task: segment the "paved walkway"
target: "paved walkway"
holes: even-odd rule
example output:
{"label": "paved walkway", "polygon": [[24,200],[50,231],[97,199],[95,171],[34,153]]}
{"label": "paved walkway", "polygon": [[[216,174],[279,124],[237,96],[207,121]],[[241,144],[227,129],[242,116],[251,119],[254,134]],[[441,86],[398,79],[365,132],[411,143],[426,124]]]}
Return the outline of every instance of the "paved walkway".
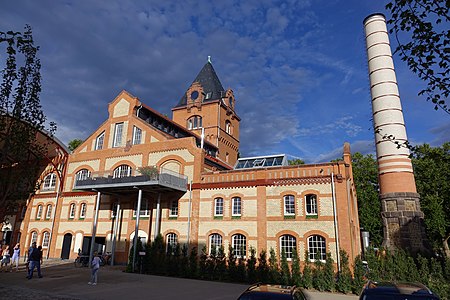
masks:
{"label": "paved walkway", "polygon": [[[86,268],[75,268],[73,262],[56,261],[44,261],[42,271],[44,278],[39,279],[36,275],[31,280],[27,280],[25,270],[9,273],[0,273],[0,294],[3,299],[11,298],[20,299],[95,299],[162,299],[198,299],[221,300],[235,300],[249,285],[215,282],[157,276],[133,274],[123,272],[123,267],[101,267],[99,272],[98,285],[92,286],[87,284],[90,278],[90,270]],[[337,294],[306,292],[309,299],[318,300],[332,299],[337,300],[354,300],[358,297]]]}

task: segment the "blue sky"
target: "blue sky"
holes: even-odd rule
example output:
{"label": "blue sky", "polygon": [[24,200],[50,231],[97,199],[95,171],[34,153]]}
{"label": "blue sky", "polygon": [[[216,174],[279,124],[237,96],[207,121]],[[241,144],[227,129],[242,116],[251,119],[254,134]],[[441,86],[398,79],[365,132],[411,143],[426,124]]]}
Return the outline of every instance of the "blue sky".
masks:
{"label": "blue sky", "polygon": [[[123,89],[140,98],[142,102],[169,116],[171,111],[211,55],[214,67],[225,89],[232,88],[237,100],[237,112],[241,119],[240,153],[245,156],[285,153],[291,158],[300,158],[310,163],[330,160],[341,156],[343,143],[349,141],[353,152],[372,153],[374,149],[370,95],[364,35],[362,22],[367,15],[377,12],[387,13],[384,8],[386,1],[361,0],[273,1],[254,0],[243,1],[34,1],[3,1],[0,13],[0,31],[23,30],[25,23],[32,26],[42,65],[42,85],[41,102],[48,119],[58,124],[56,136],[65,143],[75,138],[86,139],[107,117],[107,105]],[[435,111],[432,104],[416,94],[423,85],[398,57],[394,58],[408,136],[411,143],[428,143],[436,147],[450,140],[450,117],[442,111]],[[0,57],[4,61],[3,48]]]}

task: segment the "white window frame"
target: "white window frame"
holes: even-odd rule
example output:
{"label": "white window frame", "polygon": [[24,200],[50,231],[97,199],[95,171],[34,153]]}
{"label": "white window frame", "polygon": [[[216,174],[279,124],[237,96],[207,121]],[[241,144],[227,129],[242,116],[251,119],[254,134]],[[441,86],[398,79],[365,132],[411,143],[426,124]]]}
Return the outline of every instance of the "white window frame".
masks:
{"label": "white window frame", "polygon": [[132,144],[134,145],[141,144],[142,142],[142,129],[139,128],[135,126],[133,126],[133,137]]}
{"label": "white window frame", "polygon": [[179,201],[177,200],[173,200],[172,202],[171,200],[171,205],[169,211],[169,217],[178,217],[179,203]]}
{"label": "white window frame", "polygon": [[232,216],[241,216],[242,208],[242,199],[239,197],[233,197],[232,200]]}
{"label": "white window frame", "polygon": [[225,123],[225,129],[226,133],[231,135],[231,133],[232,129],[231,131],[232,125],[231,127],[231,122],[227,120]]}
{"label": "white window frame", "polygon": [[324,262],[326,259],[326,240],[323,236],[319,235],[311,235],[311,236],[307,238],[307,244],[308,250],[309,260],[313,262],[316,260],[316,256],[319,252],[321,257],[320,256],[319,260]]}
{"label": "white window frame", "polygon": [[42,243],[42,248],[48,248],[49,246],[50,233],[47,231],[46,230],[43,234]]}
{"label": "white window frame", "polygon": [[71,203],[69,207],[69,219],[73,219],[75,218],[75,214],[76,208],[75,203]]}
{"label": "white window frame", "polygon": [[113,147],[121,147],[122,145],[122,139],[124,123],[122,121],[121,123],[117,123],[115,124],[114,133],[113,143]]}
{"label": "white window frame", "polygon": [[171,232],[166,235],[166,252],[172,254],[173,254],[178,243],[178,237],[176,233]]}
{"label": "white window frame", "polygon": [[46,208],[46,217],[44,218],[49,219],[51,218],[51,214],[52,212],[53,206],[52,204],[48,204]]}
{"label": "white window frame", "polygon": [[295,216],[295,197],[292,195],[286,195],[283,197],[284,215],[287,216]]}
{"label": "white window frame", "polygon": [[33,231],[32,233],[31,231],[30,246],[34,243],[37,243],[38,235],[37,231]]}
{"label": "white window frame", "polygon": [[224,202],[223,198],[219,197],[218,197],[214,199],[214,216],[221,217],[223,217],[224,207]]}
{"label": "white window frame", "polygon": [[77,181],[81,180],[85,180],[89,178],[90,178],[91,174],[91,172],[87,169],[83,169],[79,170],[76,174],[75,180]]}
{"label": "white window frame", "polygon": [[43,207],[41,204],[37,206],[36,219],[41,219],[42,215]]}
{"label": "white window frame", "polygon": [[217,233],[214,233],[209,236],[209,254],[211,254],[211,251],[214,245],[217,254],[220,248],[223,244],[223,239],[221,235]]}
{"label": "white window frame", "polygon": [[113,174],[113,178],[120,178],[127,177],[131,176],[132,172],[132,168],[129,165],[123,164],[114,169]]}
{"label": "white window frame", "polygon": [[198,129],[202,128],[202,117],[198,115],[197,115],[190,117],[188,120],[188,128],[189,130],[194,129]]}
{"label": "white window frame", "polygon": [[309,194],[305,196],[305,207],[306,215],[318,215],[318,205],[317,196],[314,194]]}
{"label": "white window frame", "polygon": [[80,213],[79,217],[80,219],[84,219],[86,217],[87,205],[86,203],[81,203],[80,208]]}
{"label": "white window frame", "polygon": [[49,174],[45,177],[43,186],[43,190],[54,190],[56,185],[56,174],[54,173],[50,173],[52,174]]}
{"label": "white window frame", "polygon": [[246,236],[242,234],[236,234],[232,236],[232,241],[233,255],[238,258],[245,258],[246,256],[247,246],[246,242],[247,244]]}
{"label": "white window frame", "polygon": [[95,150],[99,150],[103,149],[104,144],[105,132],[104,130],[102,133],[97,136],[95,146]]}
{"label": "white window frame", "polygon": [[[140,217],[148,217],[150,216],[150,212],[149,201],[148,199],[142,199],[141,202]],[[133,216],[135,218],[136,218],[137,204],[137,200],[134,205]]]}
{"label": "white window frame", "polygon": [[291,235],[287,234],[286,235],[282,235],[280,238],[280,257],[281,257],[283,249],[285,250],[285,253],[287,260],[291,260],[293,255],[293,248],[297,249],[297,242],[295,237]]}

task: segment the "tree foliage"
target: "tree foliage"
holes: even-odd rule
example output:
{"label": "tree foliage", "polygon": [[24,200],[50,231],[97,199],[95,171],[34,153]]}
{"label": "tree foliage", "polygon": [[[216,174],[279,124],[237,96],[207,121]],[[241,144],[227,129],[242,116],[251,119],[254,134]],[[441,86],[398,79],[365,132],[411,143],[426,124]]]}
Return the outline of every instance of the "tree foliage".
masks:
{"label": "tree foliage", "polygon": [[426,87],[419,92],[419,95],[427,95],[427,100],[432,102],[435,106],[436,110],[440,108],[450,114],[450,108],[447,103],[450,92],[450,18],[449,10],[450,6],[450,1],[428,0],[393,0],[385,6],[390,11],[391,17],[387,23],[392,26],[389,33],[394,33],[398,44],[395,51],[414,73],[422,80],[426,82]]}
{"label": "tree foliage", "polygon": [[421,207],[425,215],[425,221],[426,231],[429,239],[436,249],[443,247],[447,257],[450,257],[449,245],[450,231],[450,142],[446,142],[440,147],[431,147],[427,144],[416,146],[412,156],[412,161],[415,173],[417,189],[421,197]]}
{"label": "tree foliage", "polygon": [[[0,213],[0,219],[7,210],[17,207],[18,201],[25,200],[37,189],[36,180],[47,165],[46,153],[47,145],[52,140],[41,141],[36,138],[39,133],[45,130],[45,124],[46,118],[41,107],[39,97],[41,89],[40,61],[37,57],[39,47],[35,46],[30,25],[26,26],[23,33],[19,32],[0,32],[0,51],[6,50],[6,55],[0,55],[5,58],[4,68],[1,72],[0,99],[0,207],[5,210]],[[48,135],[52,136],[56,129],[56,125],[50,122],[50,127],[47,131]]]}
{"label": "tree foliage", "polygon": [[352,155],[352,161],[353,175],[355,183],[357,195],[360,226],[370,233],[370,238],[374,246],[380,246],[383,239],[381,211],[381,203],[379,199],[378,184],[378,178],[377,163],[372,154],[364,155],[357,152]]}
{"label": "tree foliage", "polygon": [[305,164],[304,160],[300,159],[291,159],[293,160],[288,160],[288,164],[291,165],[301,165]]}
{"label": "tree foliage", "polygon": [[70,141],[69,141],[68,145],[68,149],[72,152],[73,151],[79,146],[83,143],[83,140],[79,139],[74,139]]}

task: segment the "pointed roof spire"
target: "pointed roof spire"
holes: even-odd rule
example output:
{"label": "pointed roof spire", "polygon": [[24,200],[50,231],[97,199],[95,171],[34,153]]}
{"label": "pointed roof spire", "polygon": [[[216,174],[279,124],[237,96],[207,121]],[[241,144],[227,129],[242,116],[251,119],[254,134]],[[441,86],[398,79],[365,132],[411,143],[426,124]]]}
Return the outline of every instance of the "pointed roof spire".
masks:
{"label": "pointed roof spire", "polygon": [[[210,56],[208,56],[208,61],[203,67],[198,74],[194,80],[193,83],[197,82],[203,87],[203,91],[206,97],[205,96],[204,102],[207,102],[220,99],[225,91],[212,65]],[[187,102],[186,92],[182,97],[179,102],[175,107],[186,106]]]}

